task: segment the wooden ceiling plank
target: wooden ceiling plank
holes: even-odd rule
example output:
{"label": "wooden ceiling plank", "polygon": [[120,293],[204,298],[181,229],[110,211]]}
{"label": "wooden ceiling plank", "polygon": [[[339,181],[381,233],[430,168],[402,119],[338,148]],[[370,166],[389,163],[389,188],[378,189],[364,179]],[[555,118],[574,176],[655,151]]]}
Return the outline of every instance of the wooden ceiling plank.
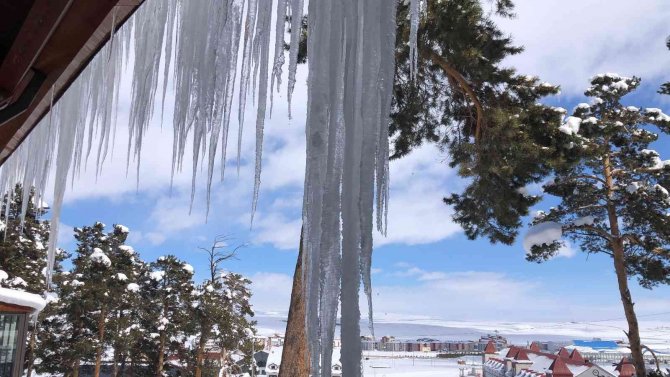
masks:
{"label": "wooden ceiling plank", "polygon": [[[55,100],[59,99],[97,52],[109,38],[113,19],[117,20],[114,30],[119,28],[144,0],[74,0],[71,7],[40,56],[34,65],[37,70],[48,73],[46,80],[37,93],[33,102],[26,111],[0,126],[0,165],[2,165],[49,110],[51,93],[53,87]],[[132,6],[131,2],[137,2],[138,6]],[[122,2],[124,6],[113,7]]]}
{"label": "wooden ceiling plank", "polygon": [[19,83],[23,81],[26,75],[64,16],[73,0],[36,0],[22,26],[18,35],[0,67],[0,95],[4,98],[19,97],[21,93],[15,93]]}

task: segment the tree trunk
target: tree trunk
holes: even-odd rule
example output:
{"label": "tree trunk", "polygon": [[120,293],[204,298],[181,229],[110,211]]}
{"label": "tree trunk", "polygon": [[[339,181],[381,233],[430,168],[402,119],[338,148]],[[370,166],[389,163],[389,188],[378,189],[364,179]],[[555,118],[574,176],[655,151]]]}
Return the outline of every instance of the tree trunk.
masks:
{"label": "tree trunk", "polygon": [[285,336],[285,341],[282,354],[279,377],[309,377],[308,351],[305,327],[305,311],[304,292],[302,284],[302,256],[303,252],[302,245],[302,236],[294,275],[287,326]]}
{"label": "tree trunk", "polygon": [[158,357],[158,361],[156,367],[156,371],[155,376],[158,377],[162,377],[163,367],[164,361],[165,337],[165,332],[161,331],[160,335],[160,339]]}
{"label": "tree trunk", "polygon": [[628,332],[626,333],[629,340],[632,360],[635,367],[637,377],[646,377],[646,368],[642,352],[638,321],[634,309],[634,305],[628,284],[625,264],[623,242],[617,241],[618,245],[614,246],[614,263],[619,287],[619,291],[625,314],[628,325]]}
{"label": "tree trunk", "polygon": [[100,316],[98,322],[98,339],[99,343],[96,352],[96,359],[95,364],[94,377],[99,377],[101,368],[102,357],[104,349],[104,338],[106,323],[105,318],[106,320],[106,311],[104,307],[100,310]]}
{"label": "tree trunk", "polygon": [[207,338],[204,332],[203,333],[199,341],[196,357],[195,376],[196,377],[201,377],[202,375],[202,371],[206,341]]}
{"label": "tree trunk", "polygon": [[113,368],[112,377],[117,377],[119,372],[119,364],[120,354],[119,349],[121,348],[119,343],[120,335],[119,337],[120,331],[120,323],[123,316],[121,310],[117,310],[115,315],[116,319],[116,324],[114,340]]}
{"label": "tree trunk", "polygon": [[73,366],[72,377],[79,377],[80,362],[78,358],[77,360],[74,361]]}
{"label": "tree trunk", "polygon": [[28,355],[29,355],[26,368],[27,370],[25,376],[28,377],[32,377],[33,367],[34,367],[35,351],[36,338],[36,334],[38,330],[37,325],[37,321],[35,321],[31,334],[30,339],[28,350]]}
{"label": "tree trunk", "polygon": [[620,296],[628,326],[628,332],[626,332],[630,345],[632,361],[635,367],[637,377],[646,377],[646,369],[642,352],[638,321],[634,309],[634,305],[628,285],[628,277],[627,275],[623,240],[614,203],[610,200],[615,189],[612,176],[612,169],[610,155],[606,154],[604,161],[604,172],[608,197],[607,209],[611,233],[613,238],[609,241],[612,249],[615,269]]}

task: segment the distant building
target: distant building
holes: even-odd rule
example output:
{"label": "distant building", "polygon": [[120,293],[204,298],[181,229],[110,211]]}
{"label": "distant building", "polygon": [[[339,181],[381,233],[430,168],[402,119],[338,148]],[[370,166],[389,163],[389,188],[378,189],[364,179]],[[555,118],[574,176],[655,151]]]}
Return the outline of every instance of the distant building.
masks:
{"label": "distant building", "polygon": [[488,341],[494,341],[501,348],[506,347],[507,341],[504,337],[498,336],[491,336],[483,337],[477,341],[468,340],[448,341],[443,341],[430,338],[422,338],[414,340],[398,340],[391,336],[383,336],[377,342],[368,337],[362,337],[362,350],[367,351],[408,352],[431,352],[454,353],[476,353],[483,352]]}
{"label": "distant building", "polygon": [[629,377],[630,367],[622,361],[622,368],[618,375],[613,374],[599,366],[585,360],[577,350],[569,351],[562,347],[557,354],[542,352],[538,343],[533,343],[529,349],[512,346],[498,352],[492,340],[487,345],[483,359],[484,366],[483,371],[483,377],[591,377],[595,376],[604,377]]}
{"label": "distant building", "polygon": [[593,349],[597,351],[604,350],[616,350],[621,346],[614,341],[604,341],[600,339],[595,339],[590,341],[584,340],[574,340],[573,345],[577,347],[587,347]]}

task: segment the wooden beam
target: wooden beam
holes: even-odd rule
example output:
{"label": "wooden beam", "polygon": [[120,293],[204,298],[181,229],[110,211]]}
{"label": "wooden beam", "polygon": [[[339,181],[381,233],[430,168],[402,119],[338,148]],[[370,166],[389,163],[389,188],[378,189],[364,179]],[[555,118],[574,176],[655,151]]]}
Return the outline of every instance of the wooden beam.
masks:
{"label": "wooden beam", "polygon": [[4,303],[0,302],[0,313],[22,314],[31,313],[35,310],[34,309],[29,307],[22,306]]}
{"label": "wooden beam", "polygon": [[[52,89],[55,101],[58,100],[109,38],[112,29],[117,30],[134,12],[143,0],[74,0],[50,38],[43,47],[39,56],[31,67],[47,76],[44,83],[37,92],[31,104],[26,111],[0,126],[0,166],[7,159],[49,110]],[[112,25],[115,19],[117,25]]]}
{"label": "wooden beam", "polygon": [[16,93],[17,86],[23,81],[26,75],[60,22],[73,0],[36,0],[32,7],[7,55],[0,66],[0,98],[5,99],[17,98],[22,93]]}

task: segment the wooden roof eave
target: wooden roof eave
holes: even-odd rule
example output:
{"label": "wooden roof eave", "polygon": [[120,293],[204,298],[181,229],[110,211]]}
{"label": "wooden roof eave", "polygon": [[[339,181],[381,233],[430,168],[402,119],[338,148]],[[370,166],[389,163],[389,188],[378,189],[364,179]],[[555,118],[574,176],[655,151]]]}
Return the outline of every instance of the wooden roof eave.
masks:
{"label": "wooden roof eave", "polygon": [[[135,11],[144,0],[73,0],[68,9],[58,21],[57,25],[43,44],[30,70],[44,76],[32,81],[32,93],[26,90],[32,98],[22,98],[25,109],[20,109],[9,119],[0,125],[0,166],[13,153],[42,118],[48,113],[51,103],[51,93],[52,87],[54,103],[59,99],[108,40],[112,30],[117,30]],[[25,87],[29,87],[31,83],[27,82]]]}

